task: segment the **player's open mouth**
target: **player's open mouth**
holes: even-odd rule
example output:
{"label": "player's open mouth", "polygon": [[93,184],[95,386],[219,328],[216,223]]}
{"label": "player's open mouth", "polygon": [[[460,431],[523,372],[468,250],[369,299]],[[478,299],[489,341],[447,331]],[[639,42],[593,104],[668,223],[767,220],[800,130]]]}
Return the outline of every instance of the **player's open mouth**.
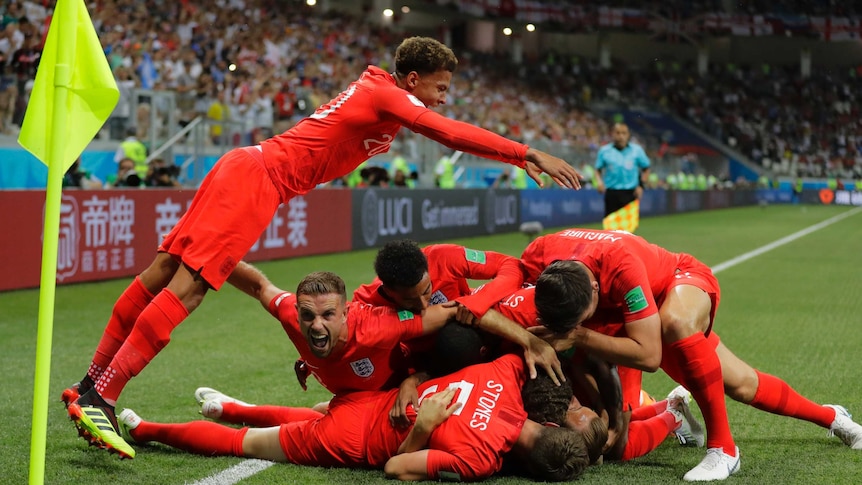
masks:
{"label": "player's open mouth", "polygon": [[329,341],[329,336],[326,334],[317,334],[313,332],[309,332],[308,336],[310,345],[315,348],[322,350],[327,348]]}

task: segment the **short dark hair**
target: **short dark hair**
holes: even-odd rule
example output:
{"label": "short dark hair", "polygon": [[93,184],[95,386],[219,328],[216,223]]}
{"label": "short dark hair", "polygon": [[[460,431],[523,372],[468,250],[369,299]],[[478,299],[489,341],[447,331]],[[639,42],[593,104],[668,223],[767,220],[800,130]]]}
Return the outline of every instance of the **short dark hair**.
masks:
{"label": "short dark hair", "polygon": [[589,425],[582,432],[582,436],[584,440],[590,463],[595,463],[602,457],[604,447],[608,439],[608,426],[601,417],[597,416],[590,420]]}
{"label": "short dark hair", "polygon": [[414,71],[421,75],[432,74],[442,70],[454,72],[458,64],[458,60],[451,49],[433,38],[416,36],[405,39],[397,48],[395,54],[395,71],[400,75],[404,76]]}
{"label": "short dark hair", "polygon": [[574,261],[568,260],[557,260],[548,265],[537,279],[535,291],[535,303],[537,311],[543,325],[556,332],[561,333],[567,332],[577,326],[580,318],[588,308],[592,300],[593,289],[588,273],[583,266]]}
{"label": "short dark hair", "polygon": [[539,423],[554,423],[560,425],[565,424],[566,413],[573,398],[573,390],[569,381],[563,381],[559,387],[553,382],[549,375],[540,371],[535,379],[527,379],[522,388],[522,397],[524,408],[528,414],[528,418]]}
{"label": "short dark hair", "polygon": [[433,354],[428,362],[428,371],[432,376],[437,377],[450,374],[466,367],[484,362],[486,360],[483,354],[483,338],[476,329],[465,326],[451,320],[436,334]]}
{"label": "short dark hair", "polygon": [[538,437],[527,458],[527,465],[534,478],[546,481],[571,481],[580,477],[589,464],[589,458],[583,437],[576,431],[566,428],[544,427]]}
{"label": "short dark hair", "polygon": [[331,272],[324,272],[313,272],[304,277],[300,282],[297,287],[296,293],[297,297],[303,295],[314,296],[328,294],[339,294],[346,302],[346,293],[345,284],[341,277]]}
{"label": "short dark hair", "polygon": [[378,251],[374,264],[375,272],[385,287],[396,288],[411,288],[418,284],[428,270],[428,262],[426,257],[415,241],[404,239],[388,242]]}

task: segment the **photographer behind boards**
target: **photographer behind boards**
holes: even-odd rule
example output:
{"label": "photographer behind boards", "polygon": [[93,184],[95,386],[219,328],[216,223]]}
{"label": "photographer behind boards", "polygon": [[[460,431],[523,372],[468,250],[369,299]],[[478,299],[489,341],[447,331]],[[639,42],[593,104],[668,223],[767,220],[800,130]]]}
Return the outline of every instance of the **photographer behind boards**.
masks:
{"label": "photographer behind boards", "polygon": [[144,182],[147,187],[180,187],[182,186],[177,177],[180,171],[179,167],[160,158],[157,158],[150,161],[148,171]]}
{"label": "photographer behind boards", "polygon": [[143,182],[136,169],[134,160],[127,158],[123,158],[119,163],[117,173],[109,175],[106,180],[104,188],[129,187],[137,187],[141,186]]}

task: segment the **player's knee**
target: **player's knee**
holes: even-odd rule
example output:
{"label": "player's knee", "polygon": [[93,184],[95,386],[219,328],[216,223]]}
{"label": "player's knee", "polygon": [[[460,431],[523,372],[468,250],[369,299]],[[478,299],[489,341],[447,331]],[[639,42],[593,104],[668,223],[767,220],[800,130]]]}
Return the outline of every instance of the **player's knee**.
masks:
{"label": "player's knee", "polygon": [[758,387],[758,378],[754,369],[748,367],[726,371],[724,380],[726,394],[734,400],[740,402],[747,404],[753,401]]}

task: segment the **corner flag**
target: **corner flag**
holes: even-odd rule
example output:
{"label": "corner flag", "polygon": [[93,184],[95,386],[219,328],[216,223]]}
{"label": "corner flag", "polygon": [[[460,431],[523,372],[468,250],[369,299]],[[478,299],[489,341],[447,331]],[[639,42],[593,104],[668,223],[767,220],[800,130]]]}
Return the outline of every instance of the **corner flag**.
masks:
{"label": "corner flag", "polygon": [[623,207],[603,218],[603,229],[608,230],[623,230],[631,233],[635,232],[639,224],[639,199],[636,199]]}
{"label": "corner flag", "polygon": [[33,484],[44,482],[48,399],[59,228],[59,218],[63,176],[100,129],[111,113],[119,98],[119,92],[83,0],[57,0],[35,81],[18,140],[19,144],[48,166],[39,303],[29,481]]}

